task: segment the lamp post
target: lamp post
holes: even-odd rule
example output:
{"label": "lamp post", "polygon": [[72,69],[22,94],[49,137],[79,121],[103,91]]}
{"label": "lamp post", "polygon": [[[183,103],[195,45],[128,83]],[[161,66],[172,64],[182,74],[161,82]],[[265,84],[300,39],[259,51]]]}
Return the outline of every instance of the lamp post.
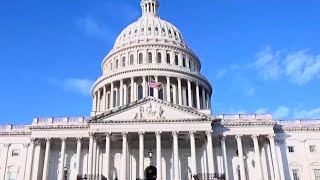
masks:
{"label": "lamp post", "polygon": [[150,163],[153,156],[153,153],[151,147],[151,135],[150,133],[149,140],[150,148],[148,154],[150,159]]}

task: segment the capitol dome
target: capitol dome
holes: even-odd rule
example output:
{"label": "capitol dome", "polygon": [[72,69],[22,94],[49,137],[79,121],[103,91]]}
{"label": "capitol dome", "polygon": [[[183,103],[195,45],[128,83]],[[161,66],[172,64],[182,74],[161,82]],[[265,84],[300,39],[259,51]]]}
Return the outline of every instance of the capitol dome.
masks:
{"label": "capitol dome", "polygon": [[180,31],[172,24],[160,18],[158,14],[159,0],[142,0],[140,4],[142,10],[142,14],[140,18],[126,27],[117,38],[113,47],[103,60],[101,66],[103,74],[98,79],[93,86],[92,91],[93,100],[92,115],[96,115],[128,104],[150,96],[165,101],[182,106],[186,106],[200,110],[211,110],[210,104],[212,91],[212,87],[206,78],[200,73],[201,67],[201,62],[197,56],[187,45]]}

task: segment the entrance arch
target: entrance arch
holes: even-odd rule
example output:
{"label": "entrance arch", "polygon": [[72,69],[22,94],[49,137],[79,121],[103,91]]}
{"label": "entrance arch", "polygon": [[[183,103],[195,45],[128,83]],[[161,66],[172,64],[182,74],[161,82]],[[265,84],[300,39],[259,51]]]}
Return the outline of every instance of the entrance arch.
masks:
{"label": "entrance arch", "polygon": [[156,180],[157,178],[157,168],[153,166],[150,166],[146,168],[145,171],[145,176],[146,180]]}

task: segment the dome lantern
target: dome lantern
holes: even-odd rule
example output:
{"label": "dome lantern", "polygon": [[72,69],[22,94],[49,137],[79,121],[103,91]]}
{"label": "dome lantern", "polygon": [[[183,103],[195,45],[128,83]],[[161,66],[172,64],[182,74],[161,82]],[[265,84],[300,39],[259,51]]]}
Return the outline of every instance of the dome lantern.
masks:
{"label": "dome lantern", "polygon": [[158,0],[142,0],[141,3],[142,12],[142,16],[147,16],[149,15],[158,16],[158,12],[159,2]]}

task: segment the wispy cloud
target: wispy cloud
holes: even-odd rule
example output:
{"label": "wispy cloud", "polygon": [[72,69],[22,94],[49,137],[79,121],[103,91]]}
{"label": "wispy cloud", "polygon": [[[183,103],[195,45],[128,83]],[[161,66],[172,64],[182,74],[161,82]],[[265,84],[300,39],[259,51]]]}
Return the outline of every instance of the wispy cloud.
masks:
{"label": "wispy cloud", "polygon": [[81,31],[88,35],[96,38],[107,39],[114,36],[114,35],[111,29],[106,27],[103,23],[98,22],[97,20],[90,16],[84,16],[86,17],[79,18],[77,22],[77,25]]}
{"label": "wispy cloud", "polygon": [[55,86],[60,88],[65,91],[70,92],[77,93],[84,96],[89,96],[91,88],[94,82],[88,79],[76,78],[71,78],[61,79],[53,78],[49,80],[49,84],[50,83]]}
{"label": "wispy cloud", "polygon": [[290,110],[288,107],[284,106],[279,106],[273,113],[273,118],[277,119],[281,119],[286,118],[289,116]]}
{"label": "wispy cloud", "polygon": [[261,108],[255,111],[259,114],[264,113],[272,113],[274,119],[280,119],[278,120],[285,119],[320,119],[320,107],[315,108],[311,109],[292,108],[289,107],[284,105],[280,105],[282,106],[279,106],[273,110],[269,110],[268,108]]}
{"label": "wispy cloud", "polygon": [[269,47],[267,47],[258,53],[257,54],[255,58],[254,66],[257,70],[260,75],[266,80],[271,79],[276,79],[281,73],[281,68],[279,64],[280,62],[280,58],[279,56],[280,52],[273,52],[271,48]]}

